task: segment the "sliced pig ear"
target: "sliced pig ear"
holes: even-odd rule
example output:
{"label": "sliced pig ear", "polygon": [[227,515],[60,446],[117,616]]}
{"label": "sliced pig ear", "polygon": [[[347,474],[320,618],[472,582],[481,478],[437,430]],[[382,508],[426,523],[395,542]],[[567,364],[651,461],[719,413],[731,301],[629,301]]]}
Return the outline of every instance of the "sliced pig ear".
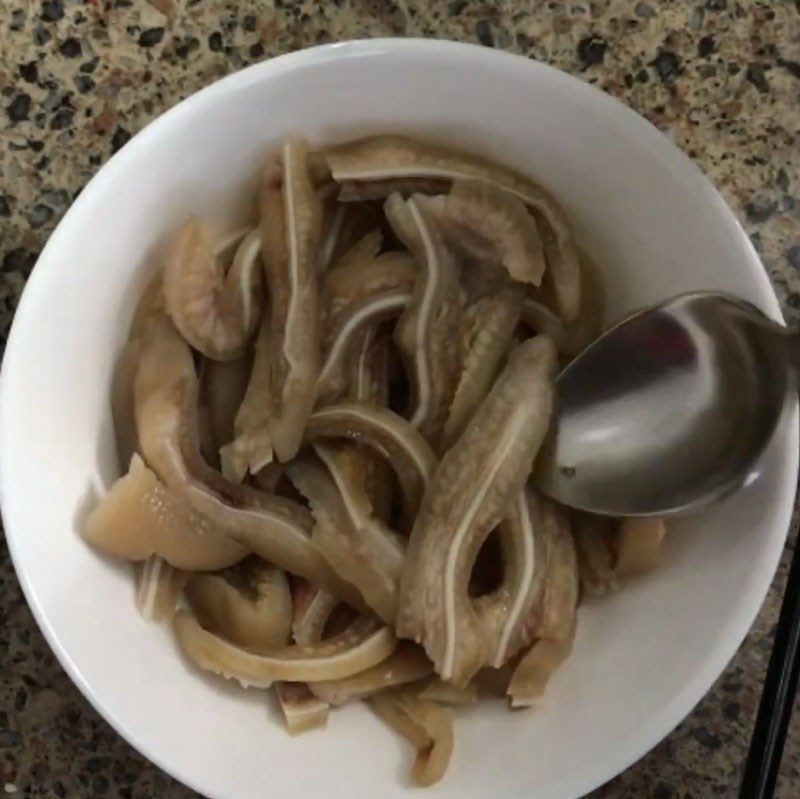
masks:
{"label": "sliced pig ear", "polygon": [[358,699],[364,699],[388,688],[413,683],[430,675],[433,669],[432,665],[421,648],[409,642],[400,642],[395,652],[382,662],[365,671],[347,678],[313,683],[311,688],[315,695],[323,699],[331,706],[337,707]]}
{"label": "sliced pig ear", "polygon": [[286,576],[283,571],[256,558],[249,558],[228,573],[194,575],[185,587],[185,595],[202,626],[220,635],[228,641],[256,651],[262,651],[283,647],[289,643],[292,614],[291,594]]}
{"label": "sliced pig ear", "polygon": [[211,359],[227,360],[240,356],[254,333],[261,307],[260,272],[260,235],[255,229],[246,235],[237,249],[227,274],[215,251],[215,242],[207,226],[200,219],[194,218],[187,221],[172,237],[167,246],[164,263],[164,295],[167,311],[184,338],[196,349]]}
{"label": "sliced pig ear", "polygon": [[428,786],[438,782],[447,770],[453,749],[453,723],[450,711],[433,702],[422,699],[409,689],[385,691],[368,700],[373,709],[379,717],[413,745],[417,751],[411,777],[417,785]]}
{"label": "sliced pig ear", "polygon": [[524,292],[523,287],[510,285],[496,293],[479,299],[465,310],[462,337],[463,366],[457,387],[449,409],[443,435],[443,447],[449,448],[463,431],[475,411],[489,391],[511,348],[515,331],[520,318]]}
{"label": "sliced pig ear", "polygon": [[461,320],[461,300],[457,271],[453,255],[443,242],[436,225],[425,204],[426,197],[415,195],[405,201],[393,194],[386,202],[386,214],[399,238],[407,245],[418,262],[418,273],[410,303],[395,327],[394,339],[409,375],[413,396],[411,424],[419,429],[434,446],[438,446],[448,410],[456,388],[461,361],[453,346],[459,336]]}
{"label": "sliced pig ear", "polygon": [[191,573],[175,568],[157,554],[136,565],[136,604],[143,619],[150,621],[170,620],[174,615],[180,595],[186,583],[191,578]]}
{"label": "sliced pig ear", "polygon": [[469,595],[468,585],[474,562],[484,541],[506,513],[510,503],[523,487],[550,423],[553,400],[553,381],[556,364],[555,346],[544,336],[521,343],[510,355],[508,363],[475,413],[466,429],[443,457],[430,482],[411,535],[403,573],[397,627],[399,635],[422,643],[441,677],[458,685],[465,685],[490,658],[485,631]]}
{"label": "sliced pig ear", "polygon": [[539,286],[545,271],[545,259],[544,246],[536,219],[519,198],[491,183],[479,180],[456,180],[450,193],[436,200],[437,216],[447,243],[455,249],[479,260],[487,258],[504,266],[511,279]]}
{"label": "sliced pig ear", "polygon": [[269,430],[269,418],[272,405],[270,376],[271,356],[271,330],[269,314],[264,311],[255,343],[255,351],[245,391],[235,415],[233,423],[233,436],[221,447],[220,454],[223,475],[232,482],[240,483],[248,473],[256,474],[273,462],[273,453]]}
{"label": "sliced pig ear", "polygon": [[176,568],[188,570],[207,570],[224,568],[240,560],[246,555],[246,551],[190,507],[180,494],[166,488],[138,455],[134,454],[128,473],[118,480],[107,495],[89,516],[84,527],[83,536],[90,544],[108,555],[126,560],[141,561],[158,554]]}
{"label": "sliced pig ear", "polygon": [[404,496],[404,510],[409,519],[413,519],[418,510],[424,493],[437,464],[436,456],[424,437],[404,419],[388,409],[373,405],[351,402],[341,402],[316,410],[312,416],[306,430],[305,441],[310,443],[329,438],[345,438],[362,443],[387,460],[396,473]]}
{"label": "sliced pig ear", "polygon": [[360,672],[386,659],[395,649],[397,642],[391,630],[373,619],[364,617],[357,618],[343,633],[315,644],[287,646],[259,654],[229,642],[202,627],[195,616],[187,611],[178,611],[173,623],[178,642],[185,655],[200,668],[228,679],[234,679],[244,686],[267,687],[275,681],[308,682],[343,678]]}
{"label": "sliced pig ear", "polygon": [[306,423],[315,403],[321,352],[320,307],[317,282],[319,249],[322,226],[322,205],[314,186],[309,166],[307,145],[302,140],[291,140],[284,144],[279,165],[268,171],[262,191],[261,226],[265,268],[271,301],[272,349],[271,365],[272,409],[269,421],[269,432],[275,452],[281,462],[288,462],[297,453]]}

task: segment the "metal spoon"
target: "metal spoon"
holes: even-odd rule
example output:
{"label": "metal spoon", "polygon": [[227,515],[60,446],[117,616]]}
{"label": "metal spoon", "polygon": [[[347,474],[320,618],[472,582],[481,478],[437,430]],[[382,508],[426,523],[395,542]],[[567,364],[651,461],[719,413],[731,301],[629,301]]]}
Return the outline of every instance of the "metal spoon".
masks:
{"label": "metal spoon", "polygon": [[800,348],[800,338],[767,318],[750,303],[725,295],[699,292],[680,296],[630,316],[603,334],[564,369],[557,381],[558,410],[554,431],[537,461],[535,479],[542,492],[571,507],[614,516],[662,515],[695,508],[725,495],[744,484],[769,440],[795,383],[791,366]]}
{"label": "metal spoon", "polygon": [[[567,505],[609,515],[661,515],[702,506],[742,486],[771,437],[788,398],[794,400],[795,370],[800,364],[800,336],[771,321],[750,304],[728,296],[704,292],[683,295],[629,317],[601,336],[566,368],[557,380],[558,409],[555,431],[537,463],[535,478],[543,492]],[[768,799],[773,795],[800,672],[800,549],[797,545],[792,562],[740,790],[740,799]]]}

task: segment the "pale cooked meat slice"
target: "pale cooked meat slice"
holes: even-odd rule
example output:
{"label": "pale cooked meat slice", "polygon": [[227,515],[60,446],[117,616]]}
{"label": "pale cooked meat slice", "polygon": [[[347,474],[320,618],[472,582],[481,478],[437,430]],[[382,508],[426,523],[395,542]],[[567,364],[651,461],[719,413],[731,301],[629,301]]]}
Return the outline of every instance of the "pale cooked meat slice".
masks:
{"label": "pale cooked meat slice", "polygon": [[322,639],[325,628],[339,602],[333,594],[301,578],[294,580],[292,593],[293,603],[292,638],[296,644],[308,644]]}
{"label": "pale cooked meat slice", "polygon": [[124,470],[130,462],[133,455],[138,449],[138,442],[133,395],[133,388],[141,345],[141,341],[137,338],[131,340],[124,345],[117,359],[112,376],[111,391],[111,406],[119,466]]}
{"label": "pale cooked meat slice", "polygon": [[164,275],[162,268],[149,279],[137,303],[129,330],[128,341],[133,341],[141,335],[152,318],[165,313],[164,287]]}
{"label": "pale cooked meat slice", "polygon": [[428,676],[432,671],[432,665],[422,650],[409,642],[400,642],[395,652],[382,662],[362,672],[340,680],[322,681],[311,684],[311,689],[315,695],[324,700],[331,706],[337,707],[352,701],[368,697],[386,689],[415,682]]}
{"label": "pale cooked meat slice", "polygon": [[417,754],[411,772],[412,778],[417,785],[429,786],[441,780],[448,768],[453,748],[453,723],[450,711],[433,702],[420,699],[412,690],[394,689],[382,692],[368,699],[368,703],[380,718],[414,746]]}
{"label": "pale cooked meat slice", "polygon": [[306,144],[298,139],[284,143],[280,166],[269,167],[263,183],[261,198],[261,232],[264,265],[270,293],[272,334],[270,379],[272,407],[269,420],[269,430],[273,448],[281,462],[289,461],[298,451],[305,424],[315,402],[320,359],[320,331],[317,277],[317,254],[321,231],[321,206],[309,172]]}
{"label": "pale cooked meat slice", "polygon": [[[541,228],[544,240],[547,269],[551,274],[561,313],[569,321],[576,318],[580,304],[580,286],[579,257],[570,224],[556,200],[544,189],[529,179],[476,156],[398,136],[380,136],[351,142],[331,149],[325,153],[333,178],[342,188],[342,194],[346,195],[352,184],[360,188],[360,196],[366,196],[366,184],[374,184],[373,195],[386,196],[397,186],[409,192],[415,180],[422,180],[419,191],[425,192],[431,178],[450,180],[470,179],[486,181],[514,195],[535,212],[542,222]],[[427,193],[441,194],[441,190]]]}
{"label": "pale cooked meat slice", "polygon": [[350,366],[355,357],[358,346],[367,332],[386,321],[400,316],[408,306],[411,298],[411,293],[406,289],[401,288],[380,292],[352,302],[338,314],[335,325],[326,339],[323,363],[319,376],[318,401],[322,404],[329,403],[347,392],[350,373]]}
{"label": "pale cooked meat slice", "polygon": [[405,202],[397,195],[392,195],[385,204],[387,217],[395,232],[416,258],[419,270],[409,305],[395,326],[394,339],[405,363],[411,382],[413,395],[411,421],[434,446],[438,445],[449,407],[458,381],[460,358],[453,344],[459,340],[461,317],[461,302],[456,266],[452,254],[445,246],[425,207],[426,198],[415,195]]}
{"label": "pale cooked meat slice", "polygon": [[307,509],[296,502],[243,485],[233,484],[209,467],[199,455],[197,422],[198,382],[190,349],[167,319],[153,320],[143,338],[135,386],[136,416],[142,453],[161,480],[175,493],[179,493],[208,524],[222,530],[240,545],[289,572],[317,582],[346,599],[354,597],[352,587],[343,584],[311,542],[310,535],[313,522]]}
{"label": "pale cooked meat slice", "polygon": [[602,595],[619,590],[620,584],[615,568],[615,556],[612,546],[612,520],[584,513],[574,512],[573,517],[573,529],[578,561],[580,584],[582,592],[587,595]]}
{"label": "pale cooked meat slice", "polygon": [[327,726],[330,710],[328,703],[314,694],[306,683],[288,682],[280,682],[275,684],[275,693],[284,716],[287,730],[292,736],[315,729],[323,728]]}
{"label": "pale cooked meat slice", "polygon": [[252,361],[250,357],[245,356],[229,361],[219,361],[207,359],[204,364],[200,390],[201,400],[208,408],[210,427],[214,443],[218,450],[232,441],[235,437],[234,422],[246,390]]}
{"label": "pale cooked meat slice", "polygon": [[341,202],[345,203],[382,200],[391,194],[396,193],[406,197],[414,193],[419,193],[429,195],[438,195],[447,191],[450,186],[450,180],[433,178],[428,179],[416,177],[407,179],[400,177],[383,180],[342,180],[338,197]]}
{"label": "pale cooked meat slice", "polygon": [[501,264],[513,280],[539,286],[545,271],[544,247],[537,222],[520,199],[504,189],[483,180],[455,180],[450,192],[431,201],[444,237],[448,245],[470,257]]}
{"label": "pale cooked meat slice", "polygon": [[479,299],[465,311],[463,329],[463,366],[457,387],[448,414],[443,433],[443,448],[449,448],[461,434],[475,411],[488,392],[502,365],[512,344],[514,334],[520,317],[523,295],[522,287],[508,286],[495,294]]}
{"label": "pale cooked meat slice", "polygon": [[[389,335],[371,327],[362,338],[357,348],[350,370],[348,397],[356,402],[371,404],[386,407],[389,402],[391,375],[391,343]],[[390,465],[376,453],[363,445],[358,445],[364,461],[366,487],[370,500],[378,518],[387,522],[391,515],[394,483]]]}
{"label": "pale cooked meat slice", "polygon": [[136,605],[143,619],[150,621],[170,620],[173,616],[182,590],[191,575],[187,572],[175,568],[159,556],[154,555],[136,565]]}
{"label": "pale cooked meat slice", "polygon": [[209,358],[227,360],[241,356],[258,323],[261,301],[260,278],[260,244],[258,231],[254,230],[246,236],[237,250],[227,275],[222,262],[216,256],[214,239],[207,225],[200,219],[192,218],[174,233],[167,246],[164,263],[164,296],[166,308],[175,325],[190,344]]}
{"label": "pale cooked meat slice", "polygon": [[553,339],[560,352],[568,356],[574,356],[580,352],[600,335],[604,328],[605,310],[605,292],[602,276],[598,267],[588,255],[581,251],[580,256],[581,282],[581,296],[580,311],[575,320],[566,323],[553,308],[556,301],[549,286],[545,285],[543,290],[533,292],[526,297],[523,304],[522,317],[523,323],[536,332],[548,335]]}
{"label": "pale cooked meat slice", "polygon": [[278,648],[288,644],[292,618],[292,600],[287,578],[283,571],[255,557],[250,557],[227,572],[212,574],[200,574],[193,576],[186,586],[185,595],[197,618],[204,628],[216,633],[229,641],[257,652]]}
{"label": "pale cooked meat slice", "polygon": [[512,501],[509,511],[498,528],[503,565],[503,579],[501,585],[490,594],[477,600],[476,606],[491,653],[487,663],[494,668],[500,668],[521,649],[531,644],[539,622],[552,539],[558,534],[554,527],[559,523],[554,506],[537,495],[531,487],[526,485]]}
{"label": "pale cooked meat slice", "polygon": [[305,440],[310,443],[326,438],[347,438],[370,447],[389,462],[397,475],[403,493],[405,510],[408,517],[412,518],[416,515],[424,492],[437,464],[436,455],[421,434],[404,419],[386,408],[359,403],[342,402],[314,411],[306,429]]}
{"label": "pale cooked meat slice", "polygon": [[508,686],[511,708],[521,708],[533,706],[542,697],[550,679],[567,658],[572,650],[572,638],[556,641],[545,639],[538,640],[519,662]]}
{"label": "pale cooked meat slice", "polygon": [[240,483],[248,473],[257,474],[272,462],[273,453],[269,429],[269,420],[271,403],[270,384],[270,354],[271,328],[268,315],[265,311],[257,335],[251,369],[244,394],[235,416],[233,427],[235,436],[220,451],[222,473],[230,481]]}
{"label": "pale cooked meat slice", "polygon": [[[332,265],[331,272],[346,271],[353,266],[364,262],[368,263],[377,258],[383,245],[384,235],[379,226],[366,231],[335,259]],[[326,274],[325,283],[327,284],[330,276]],[[341,209],[348,209],[347,205],[341,205]],[[352,208],[361,206],[349,206]]]}
{"label": "pale cooked meat slice", "polygon": [[462,706],[474,704],[478,698],[478,688],[477,683],[473,681],[462,687],[456,686],[435,676],[419,693],[420,699],[438,703],[443,705]]}
{"label": "pale cooked meat slice", "polygon": [[537,639],[530,651],[523,656],[514,671],[508,690],[512,707],[525,707],[534,704],[541,696],[551,675],[563,662],[571,651],[575,635],[579,582],[577,556],[567,514],[560,510],[554,517],[557,523],[551,546],[540,619],[535,634]]}
{"label": "pale cooked meat slice", "polygon": [[409,292],[413,289],[418,271],[416,261],[410,253],[402,251],[392,251],[380,254],[350,254],[337,263],[325,276],[324,285],[327,302],[326,327],[328,331],[335,327],[340,313],[352,304],[367,297],[386,291],[405,289]]}
{"label": "pale cooked meat slice", "polygon": [[226,535],[220,527],[192,508],[179,492],[168,489],[146,465],[139,455],[134,454],[128,472],[113,485],[108,493],[87,517],[82,533],[86,541],[106,555],[130,561],[143,561],[157,554],[176,568],[190,571],[220,569],[234,564],[247,554],[246,550]]}
{"label": "pale cooked meat slice", "polygon": [[621,520],[617,534],[617,550],[616,573],[623,578],[648,571],[656,567],[660,562],[663,552],[663,543],[666,532],[664,520],[659,518],[629,518]]}
{"label": "pale cooked meat slice", "polygon": [[309,682],[342,678],[368,669],[391,655],[397,645],[391,629],[370,618],[359,617],[342,633],[329,639],[307,645],[292,645],[276,649],[270,652],[256,653],[231,643],[204,629],[193,615],[186,611],[177,611],[173,624],[178,642],[185,655],[200,668],[228,679],[236,680],[245,687],[269,687],[274,681]]}
{"label": "pale cooked meat slice", "polygon": [[553,400],[553,378],[557,356],[551,340],[539,336],[515,347],[504,370],[454,446],[447,451],[430,482],[411,535],[402,580],[397,629],[399,635],[422,643],[442,679],[464,686],[489,657],[489,647],[468,591],[469,576],[481,545],[506,512],[511,501],[523,487],[548,428]]}
{"label": "pale cooked meat slice", "polygon": [[387,623],[393,623],[396,615],[397,591],[403,556],[403,548],[398,538],[376,518],[366,493],[363,461],[357,449],[352,444],[328,445],[316,444],[319,461],[306,457],[300,457],[287,466],[287,473],[299,491],[309,500],[316,522],[312,540],[343,580],[357,588],[368,607]]}

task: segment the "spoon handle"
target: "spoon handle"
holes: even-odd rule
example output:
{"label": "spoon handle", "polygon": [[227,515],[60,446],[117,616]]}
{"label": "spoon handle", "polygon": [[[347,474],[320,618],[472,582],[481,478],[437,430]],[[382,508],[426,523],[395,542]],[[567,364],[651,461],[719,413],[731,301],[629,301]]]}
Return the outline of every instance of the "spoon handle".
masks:
{"label": "spoon handle", "polygon": [[771,799],[774,792],[800,672],[800,538],[795,547],[771,654],[739,795],[741,799]]}

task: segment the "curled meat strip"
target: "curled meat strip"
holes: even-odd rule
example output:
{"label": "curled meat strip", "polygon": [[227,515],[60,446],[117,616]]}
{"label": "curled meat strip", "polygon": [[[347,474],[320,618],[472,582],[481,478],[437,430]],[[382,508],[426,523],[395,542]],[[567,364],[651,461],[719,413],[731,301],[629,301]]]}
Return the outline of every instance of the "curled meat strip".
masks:
{"label": "curled meat strip", "polygon": [[468,593],[468,580],[480,547],[523,486],[548,427],[552,403],[552,377],[557,356],[551,340],[541,337],[524,342],[512,352],[509,362],[473,418],[469,427],[443,458],[432,479],[413,529],[403,574],[397,628],[398,634],[423,644],[441,678],[462,686],[486,663],[489,653],[482,626]]}
{"label": "curled meat strip", "polygon": [[261,651],[283,646],[288,643],[292,616],[291,596],[286,575],[280,570],[254,557],[250,557],[226,573],[194,575],[186,586],[185,592],[188,602],[203,627],[220,635],[227,640],[256,651]]}
{"label": "curled meat strip", "polygon": [[237,250],[227,275],[215,251],[214,241],[209,229],[200,219],[189,219],[174,235],[167,246],[164,264],[164,298],[167,311],[184,338],[207,357],[220,360],[228,360],[240,356],[257,326],[261,305],[259,256],[260,246],[258,230],[246,234]]}
{"label": "curled meat strip", "polygon": [[228,679],[235,679],[245,687],[269,687],[274,681],[305,682],[339,679],[364,671],[385,659],[394,651],[396,640],[390,629],[369,618],[358,618],[343,633],[326,640],[306,645],[292,645],[262,653],[256,653],[231,643],[204,629],[193,615],[185,610],[176,614],[173,624],[177,640],[184,654],[200,668]]}
{"label": "curled meat strip", "polygon": [[435,703],[421,699],[414,692],[400,689],[382,692],[368,699],[369,704],[380,718],[414,746],[416,755],[411,772],[414,783],[423,786],[429,786],[439,781],[444,775],[449,763],[453,747],[453,724],[450,712]]}
{"label": "curled meat strip", "polygon": [[317,250],[321,233],[321,203],[315,191],[308,163],[307,147],[303,141],[293,140],[283,146],[280,164],[268,168],[261,195],[261,236],[265,271],[270,292],[272,337],[270,378],[272,407],[269,419],[269,431],[275,453],[282,462],[290,460],[298,450],[306,421],[315,403],[320,359],[320,321],[317,278]]}

